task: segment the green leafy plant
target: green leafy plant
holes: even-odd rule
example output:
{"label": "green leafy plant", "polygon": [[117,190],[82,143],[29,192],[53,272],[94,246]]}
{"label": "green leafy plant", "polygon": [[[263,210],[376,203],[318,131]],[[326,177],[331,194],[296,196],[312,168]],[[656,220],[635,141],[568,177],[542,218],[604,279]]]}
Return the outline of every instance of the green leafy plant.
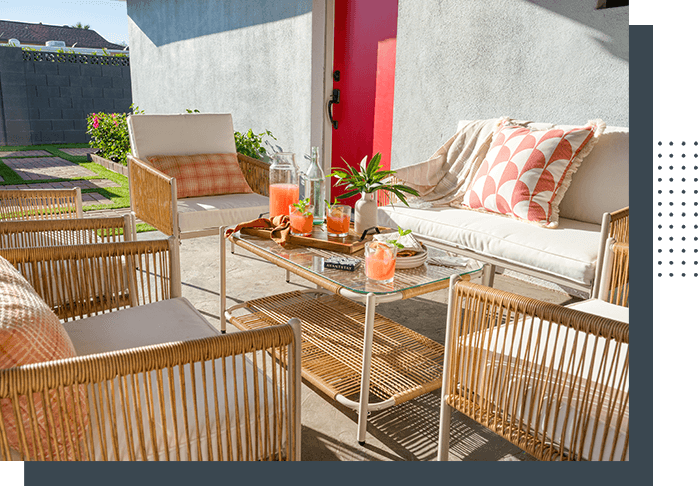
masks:
{"label": "green leafy plant", "polygon": [[188,109],[185,109],[187,113],[191,114],[192,113],[199,113],[201,112],[197,109],[192,110],[187,108]]}
{"label": "green leafy plant", "polygon": [[347,192],[337,197],[341,199],[347,198],[360,193],[372,193],[379,190],[383,190],[395,194],[404,204],[408,205],[405,197],[405,193],[419,197],[419,193],[414,189],[401,184],[395,184],[384,182],[385,179],[395,173],[395,171],[387,170],[382,170],[381,159],[381,152],[375,154],[367,165],[367,157],[363,158],[360,164],[360,171],[352,167],[342,158],[343,162],[347,165],[347,169],[340,168],[336,168],[326,177],[335,177],[337,180],[334,185],[336,187],[343,187]]}
{"label": "green leafy plant", "polygon": [[235,141],[238,153],[246,155],[250,157],[262,160],[268,152],[263,145],[263,137],[267,136],[275,140],[277,140],[269,130],[256,134],[250,129],[245,133],[235,131]]}
{"label": "green leafy plant", "polygon": [[[400,226],[398,226],[398,230],[399,236],[400,237],[410,234],[413,231],[410,229],[403,230]],[[387,242],[392,244],[398,248],[399,249],[403,249],[404,245],[400,243],[398,243],[398,239],[392,240],[387,240]]]}
{"label": "green leafy plant", "polygon": [[324,201],[328,209],[330,209],[330,210],[335,206],[339,204],[338,198],[336,196],[334,202],[335,203],[331,203],[327,200]]}
{"label": "green leafy plant", "polygon": [[298,210],[298,212],[307,217],[312,215],[312,213],[309,208],[310,204],[310,200],[311,199],[307,198],[306,199],[300,200],[296,203],[292,204],[292,206]]}
{"label": "green leafy plant", "polygon": [[131,111],[127,113],[106,113],[102,112],[90,114],[87,118],[87,133],[90,137],[89,146],[97,149],[100,156],[106,158],[123,165],[127,165],[127,155],[130,151],[130,145],[127,126],[126,119],[129,114],[140,114],[144,112],[137,107],[133,103],[130,107]]}

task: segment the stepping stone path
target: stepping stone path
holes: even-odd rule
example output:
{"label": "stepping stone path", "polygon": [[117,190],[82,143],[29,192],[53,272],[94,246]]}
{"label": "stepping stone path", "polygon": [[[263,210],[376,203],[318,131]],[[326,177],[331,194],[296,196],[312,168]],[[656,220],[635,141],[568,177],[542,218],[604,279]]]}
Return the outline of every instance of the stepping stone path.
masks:
{"label": "stepping stone path", "polygon": [[[37,180],[63,178],[67,179],[97,176],[94,172],[77,164],[55,156],[44,150],[26,150],[24,151],[0,151],[0,161],[6,165],[24,180]],[[29,189],[55,189],[79,187],[83,190],[99,188],[121,187],[118,183],[105,179],[90,179],[59,182],[44,182],[29,184],[16,184],[0,186],[0,190]],[[89,193],[82,192],[83,207],[104,204],[112,204],[111,199],[95,192]],[[107,215],[118,215],[130,213],[130,208],[121,208],[86,212],[84,217],[99,217]],[[68,155],[77,156],[85,156],[98,150],[93,148],[58,149]],[[0,182],[5,182],[1,176]]]}

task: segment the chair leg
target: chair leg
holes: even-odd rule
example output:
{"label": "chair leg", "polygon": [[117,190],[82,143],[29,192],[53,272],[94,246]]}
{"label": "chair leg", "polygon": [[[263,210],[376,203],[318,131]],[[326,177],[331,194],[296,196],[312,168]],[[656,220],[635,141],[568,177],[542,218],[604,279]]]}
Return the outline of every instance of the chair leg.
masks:
{"label": "chair leg", "polygon": [[[220,280],[220,327],[221,333],[226,333],[226,319],[225,315],[226,307],[226,259],[225,244],[226,240],[225,236],[226,226],[221,226],[219,230],[219,258]],[[232,247],[232,240],[231,242],[231,249]]]}
{"label": "chair leg", "polygon": [[442,397],[441,402],[440,419],[439,428],[437,460],[440,461],[448,461],[449,457],[450,426],[451,416],[451,407],[446,403],[446,399]]}
{"label": "chair leg", "polygon": [[496,266],[492,264],[485,264],[483,267],[483,271],[482,275],[481,284],[488,287],[493,287],[494,280],[496,271]]}
{"label": "chair leg", "polygon": [[172,265],[171,286],[171,294],[173,298],[182,296],[181,267],[180,253],[181,239],[172,237],[173,238],[173,242],[171,254]]}

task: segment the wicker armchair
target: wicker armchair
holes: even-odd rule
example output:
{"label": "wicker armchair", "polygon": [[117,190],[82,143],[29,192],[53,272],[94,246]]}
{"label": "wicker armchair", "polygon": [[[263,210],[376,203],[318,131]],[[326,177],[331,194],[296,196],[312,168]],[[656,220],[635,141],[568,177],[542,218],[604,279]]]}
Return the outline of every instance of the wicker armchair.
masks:
{"label": "wicker armchair", "polygon": [[81,188],[72,189],[34,189],[12,190],[0,190],[0,221],[9,220],[61,219],[82,218],[83,214]]}
{"label": "wicker armchair", "polygon": [[608,238],[606,244],[603,266],[599,287],[599,299],[617,305],[625,307],[629,307],[629,243],[625,242],[618,242],[613,238]]}
{"label": "wicker armchair", "polygon": [[139,218],[155,227],[166,235],[172,235],[179,239],[199,237],[217,234],[220,227],[256,218],[260,213],[268,212],[269,164],[237,153],[238,161],[247,181],[254,193],[177,199],[176,179],[156,169],[147,161],[147,157],[155,155],[187,155],[237,152],[235,144],[232,116],[228,114],[184,114],[180,115],[132,115],[127,118],[132,153],[128,156],[129,168],[129,189],[132,212]]}
{"label": "wicker armchair", "polygon": [[629,327],[627,323],[473,284],[452,278],[445,354],[438,456],[440,460],[449,460],[449,423],[452,408],[458,410],[541,460],[629,460]]}
{"label": "wicker armchair", "polygon": [[[1,250],[0,254],[16,268],[27,270],[26,278],[62,320],[78,357],[0,370],[0,401],[12,400],[12,417],[4,416],[0,407],[0,460],[300,460],[300,326],[297,320],[263,330],[220,335],[186,299],[174,296],[171,287],[172,263],[170,258],[175,239],[164,240]],[[18,425],[19,446],[12,449],[8,436],[10,421]],[[63,278],[49,283],[43,269],[58,268]]]}

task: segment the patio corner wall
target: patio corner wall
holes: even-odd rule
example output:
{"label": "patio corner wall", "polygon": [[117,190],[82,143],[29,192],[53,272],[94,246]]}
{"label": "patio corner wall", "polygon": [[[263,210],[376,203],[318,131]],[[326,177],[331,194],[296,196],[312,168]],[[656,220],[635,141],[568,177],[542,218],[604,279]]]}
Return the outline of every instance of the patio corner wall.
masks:
{"label": "patio corner wall", "polygon": [[392,151],[392,168],[408,166],[425,160],[455,133],[458,121],[509,116],[513,118],[562,124],[583,124],[592,119],[601,118],[610,126],[629,126],[629,7],[595,10],[596,1],[563,0],[554,2],[537,0],[520,1],[504,0],[441,0],[437,7],[422,0],[399,0],[396,57]]}
{"label": "patio corner wall", "polygon": [[0,47],[0,139],[0,145],[26,145],[52,143],[85,143],[90,140],[86,132],[86,118],[90,113],[102,111],[109,112],[127,112],[131,104],[131,88],[129,59],[125,57],[102,56],[34,51],[24,51],[20,48]]}

